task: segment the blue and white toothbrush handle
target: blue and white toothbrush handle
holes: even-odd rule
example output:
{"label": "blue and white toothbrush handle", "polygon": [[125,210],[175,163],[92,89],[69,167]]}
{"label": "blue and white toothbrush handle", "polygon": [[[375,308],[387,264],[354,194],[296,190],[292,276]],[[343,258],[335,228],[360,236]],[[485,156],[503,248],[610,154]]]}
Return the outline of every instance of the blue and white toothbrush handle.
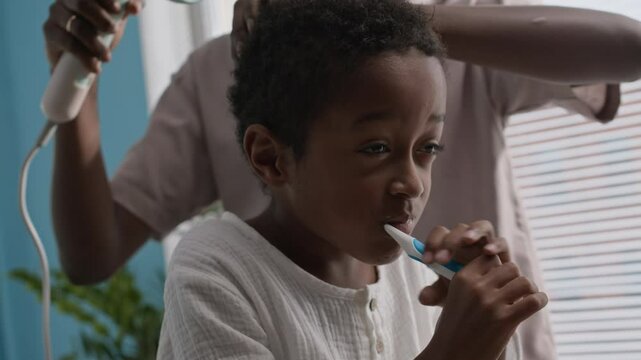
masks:
{"label": "blue and white toothbrush handle", "polygon": [[391,225],[385,223],[384,228],[388,235],[394,239],[408,255],[411,258],[426,265],[427,266],[439,275],[451,280],[455,273],[459,271],[463,266],[463,265],[453,260],[446,264],[445,265],[435,262],[427,264],[422,261],[422,257],[425,252],[425,245],[414,237],[405,233]]}
{"label": "blue and white toothbrush handle", "polygon": [[[408,253],[408,256],[413,259],[426,265],[435,272],[440,275],[450,280],[463,266],[463,265],[453,260],[443,265],[439,263],[434,262],[430,264],[425,264],[421,258],[415,256]],[[414,238],[413,239],[413,245],[418,252],[422,255],[425,251],[425,245],[421,242]]]}

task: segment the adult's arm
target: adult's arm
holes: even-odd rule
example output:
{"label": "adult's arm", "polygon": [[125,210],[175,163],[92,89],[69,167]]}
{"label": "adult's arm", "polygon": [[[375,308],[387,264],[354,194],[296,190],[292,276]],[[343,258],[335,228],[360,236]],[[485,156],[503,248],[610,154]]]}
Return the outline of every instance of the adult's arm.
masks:
{"label": "adult's arm", "polygon": [[[150,236],[151,230],[146,224],[113,201],[110,187],[101,152],[97,94],[97,87],[94,83],[76,120],[59,126],[56,135],[52,190],[52,205],[53,221],[62,267],[72,282],[80,284],[94,283],[103,280],[113,273]],[[108,14],[120,11],[110,2],[99,3],[91,0],[58,0],[51,5],[49,17],[43,27],[47,48],[47,55],[50,65],[54,67],[63,51],[72,52],[90,71],[100,72],[100,61],[110,61],[111,52],[124,32],[125,22],[116,27]],[[96,36],[98,31],[116,32],[116,36],[111,50],[98,42]],[[137,14],[142,8],[141,0],[134,0],[127,3],[126,14]]]}
{"label": "adult's arm", "polygon": [[55,154],[52,189],[52,207],[53,223],[59,250],[60,260],[64,271],[72,282],[78,284],[90,284],[104,280],[116,271],[151,235],[151,228],[120,205],[114,202],[100,147],[100,137],[95,93],[85,103],[78,118],[74,121],[59,126],[56,136]]}
{"label": "adult's arm", "polygon": [[448,55],[452,59],[516,73],[541,80],[574,85],[598,83],[615,83],[633,81],[641,77],[641,23],[625,16],[599,11],[564,7],[542,6],[448,6],[418,5],[433,18],[435,30],[440,34],[447,49]]}

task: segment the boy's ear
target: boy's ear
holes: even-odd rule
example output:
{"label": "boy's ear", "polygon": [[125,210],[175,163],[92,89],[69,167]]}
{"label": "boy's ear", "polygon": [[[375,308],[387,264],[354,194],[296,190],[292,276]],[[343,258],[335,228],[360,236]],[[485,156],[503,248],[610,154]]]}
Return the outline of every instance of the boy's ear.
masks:
{"label": "boy's ear", "polygon": [[287,167],[292,157],[290,148],[282,144],[271,132],[271,131],[262,125],[256,124],[252,124],[246,129],[243,140],[243,148],[247,158],[254,173],[268,186],[280,186],[288,180],[288,171]]}

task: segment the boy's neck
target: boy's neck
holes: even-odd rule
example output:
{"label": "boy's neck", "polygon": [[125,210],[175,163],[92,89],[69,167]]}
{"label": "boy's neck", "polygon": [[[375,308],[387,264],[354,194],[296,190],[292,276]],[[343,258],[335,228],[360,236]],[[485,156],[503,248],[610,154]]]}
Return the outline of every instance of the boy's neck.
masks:
{"label": "boy's neck", "polygon": [[339,287],[358,289],[362,288],[377,281],[376,267],[365,263],[338,249],[310,232],[283,209],[272,203],[268,209],[256,218],[249,220],[248,224],[258,231],[264,238],[305,271],[326,282]]}

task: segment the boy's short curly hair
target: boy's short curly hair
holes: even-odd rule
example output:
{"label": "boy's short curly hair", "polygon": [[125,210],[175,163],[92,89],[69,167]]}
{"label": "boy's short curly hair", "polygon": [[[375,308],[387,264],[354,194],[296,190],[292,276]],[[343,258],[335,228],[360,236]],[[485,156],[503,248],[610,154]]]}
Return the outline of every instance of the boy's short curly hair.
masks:
{"label": "boy's short curly hair", "polygon": [[245,130],[252,124],[263,124],[284,144],[291,147],[297,159],[303,155],[310,122],[319,115],[341,90],[349,76],[369,58],[389,51],[402,53],[411,49],[416,49],[428,56],[442,56],[443,50],[438,38],[429,26],[429,19],[421,10],[403,0],[278,0],[262,7],[251,34],[244,45],[234,73],[235,83],[228,92],[233,112],[238,120],[237,135],[242,145]]}

